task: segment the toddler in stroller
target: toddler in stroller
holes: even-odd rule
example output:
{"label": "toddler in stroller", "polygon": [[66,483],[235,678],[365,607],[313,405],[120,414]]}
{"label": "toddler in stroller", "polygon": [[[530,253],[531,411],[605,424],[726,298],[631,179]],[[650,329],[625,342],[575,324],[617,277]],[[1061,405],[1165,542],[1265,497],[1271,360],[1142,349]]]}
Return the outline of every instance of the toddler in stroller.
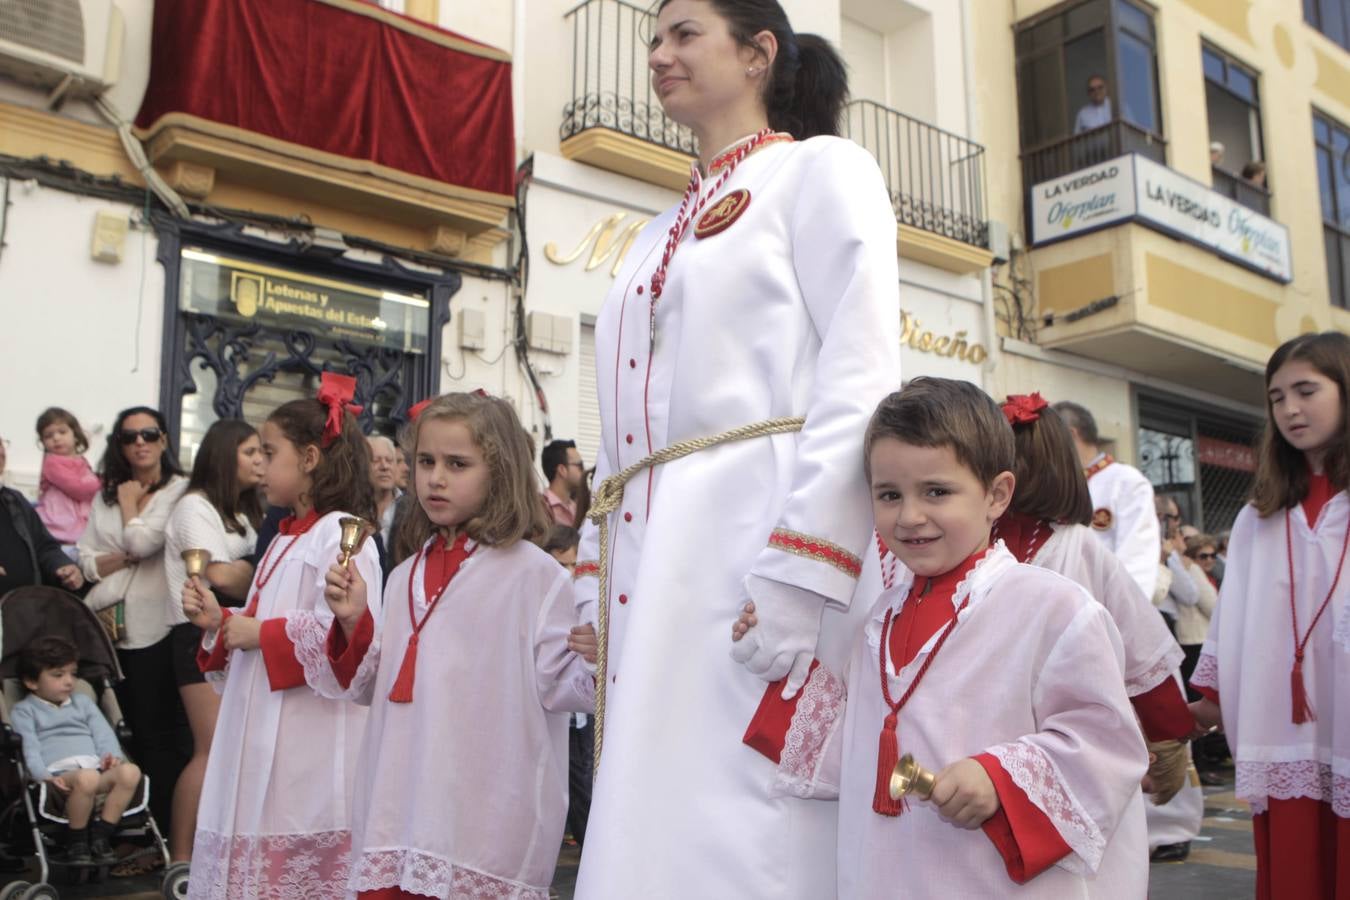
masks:
{"label": "toddler in stroller", "polygon": [[[61,637],[42,637],[27,645],[19,656],[17,672],[29,694],[12,709],[13,730],[21,737],[25,764],[30,778],[58,791],[65,797],[67,858],[73,864],[114,862],[116,858],[109,841],[140,784],[141,772],[135,764],[125,761],[115,733],[89,697],[74,692],[79,655],[76,646]],[[100,817],[91,824],[97,798],[104,797]]]}

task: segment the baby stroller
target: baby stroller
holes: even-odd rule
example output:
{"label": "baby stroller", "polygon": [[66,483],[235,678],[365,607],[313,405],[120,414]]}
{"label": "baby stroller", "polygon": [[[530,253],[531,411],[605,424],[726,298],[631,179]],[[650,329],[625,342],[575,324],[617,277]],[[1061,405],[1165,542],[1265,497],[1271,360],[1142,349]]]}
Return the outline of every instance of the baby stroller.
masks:
{"label": "baby stroller", "polygon": [[[16,768],[24,784],[21,797],[0,813],[0,819],[9,824],[25,814],[40,867],[40,882],[32,885],[19,880],[0,887],[0,900],[46,900],[60,895],[48,881],[54,868],[73,883],[98,882],[107,876],[107,865],[66,862],[56,850],[65,829],[64,798],[45,784],[33,784],[24,762],[20,738],[12,728],[11,711],[26,693],[17,673],[17,654],[31,641],[42,636],[60,636],[72,642],[80,652],[76,689],[95,701],[125,748],[130,736],[112,686],[123,677],[115,650],[98,617],[73,595],[56,588],[36,586],[15,589],[0,597],[0,751]],[[171,865],[167,846],[148,808],[150,782],[144,776],[114,836],[150,842],[120,862],[159,854],[167,867],[163,887],[165,897],[186,897],[187,864]]]}

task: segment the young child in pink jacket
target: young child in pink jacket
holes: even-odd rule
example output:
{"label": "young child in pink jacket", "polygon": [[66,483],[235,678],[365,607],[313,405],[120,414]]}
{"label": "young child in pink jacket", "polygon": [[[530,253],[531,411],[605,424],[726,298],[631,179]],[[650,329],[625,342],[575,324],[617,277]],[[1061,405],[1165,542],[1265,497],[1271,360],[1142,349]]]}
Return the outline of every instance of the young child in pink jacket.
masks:
{"label": "young child in pink jacket", "polygon": [[88,450],[88,438],[74,415],[62,408],[52,407],[44,411],[37,420],[36,429],[44,450],[37,512],[51,534],[67,549],[77,543],[88,522],[92,499],[100,491],[101,483],[82,454]]}

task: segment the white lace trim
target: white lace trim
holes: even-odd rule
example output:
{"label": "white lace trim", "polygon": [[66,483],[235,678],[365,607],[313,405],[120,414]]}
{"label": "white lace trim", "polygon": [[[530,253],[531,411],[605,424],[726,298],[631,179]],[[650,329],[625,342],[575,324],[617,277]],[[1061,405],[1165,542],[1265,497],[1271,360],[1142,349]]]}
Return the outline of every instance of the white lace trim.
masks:
{"label": "white lace trim", "polygon": [[1047,816],[1078,859],[1068,857],[1057,864],[1075,874],[1088,875],[1097,872],[1107,841],[1099,827],[1067,789],[1062,776],[1052,759],[1040,748],[1020,740],[991,747],[988,751],[997,759],[1016,785]]}
{"label": "white lace trim", "polygon": [[226,835],[198,829],[195,839],[188,894],[196,900],[336,900],[345,896],[349,872],[350,832],[346,830],[288,835]]}
{"label": "white lace trim", "polygon": [[1219,687],[1219,677],[1217,657],[1211,654],[1202,652],[1190,679],[1190,684],[1194,687],[1206,687],[1217,691]]}
{"label": "white lace trim", "polygon": [[1266,812],[1269,799],[1285,800],[1299,798],[1308,798],[1330,803],[1336,815],[1345,818],[1350,818],[1350,777],[1333,772],[1331,765],[1313,760],[1302,760],[1291,762],[1258,762],[1238,761],[1236,768],[1236,796],[1250,803],[1254,814]]}
{"label": "white lace trim", "polygon": [[1143,672],[1131,678],[1127,678],[1125,684],[1127,695],[1132,698],[1146,693],[1164,682],[1179,668],[1184,658],[1184,652],[1173,640],[1164,654]]}
{"label": "white lace trim", "polygon": [[548,900],[548,888],[530,885],[492,875],[456,864],[443,857],[420,850],[405,848],[365,850],[353,870],[350,888],[352,892],[371,891],[394,887],[413,893],[456,900]]}
{"label": "white lace trim", "polygon": [[818,666],[803,688],[786,735],[778,769],[773,782],[773,792],[804,798],[816,796],[817,782],[826,747],[838,723],[843,707],[845,692],[843,684],[824,666]]}
{"label": "white lace trim", "polygon": [[[287,615],[285,630],[294,647],[295,656],[304,671],[307,684],[319,695],[331,699],[347,700],[359,697],[365,687],[374,676],[379,663],[379,639],[374,639],[360,663],[349,687],[344,689],[334,673],[328,655],[328,631],[312,612],[298,611]],[[332,627],[341,627],[335,622]]]}

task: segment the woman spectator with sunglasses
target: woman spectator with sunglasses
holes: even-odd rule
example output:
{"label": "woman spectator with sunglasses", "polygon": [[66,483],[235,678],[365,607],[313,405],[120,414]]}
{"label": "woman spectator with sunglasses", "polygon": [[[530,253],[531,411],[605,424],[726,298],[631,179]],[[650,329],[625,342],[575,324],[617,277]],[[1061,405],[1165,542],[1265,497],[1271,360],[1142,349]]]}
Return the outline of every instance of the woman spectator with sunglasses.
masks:
{"label": "woman spectator with sunglasses", "polygon": [[166,523],[188,484],[169,444],[162,413],[147,407],[135,407],[119,412],[98,468],[103,490],[92,506],[89,523],[78,545],[84,574],[94,585],[85,599],[115,639],[125,680],[117,686],[118,697],[133,737],[128,750],[152,781],[151,808],[162,830],[169,829],[174,782],[191,755],[191,734],[175,682],[169,620],[164,612],[169,592],[163,559]]}

